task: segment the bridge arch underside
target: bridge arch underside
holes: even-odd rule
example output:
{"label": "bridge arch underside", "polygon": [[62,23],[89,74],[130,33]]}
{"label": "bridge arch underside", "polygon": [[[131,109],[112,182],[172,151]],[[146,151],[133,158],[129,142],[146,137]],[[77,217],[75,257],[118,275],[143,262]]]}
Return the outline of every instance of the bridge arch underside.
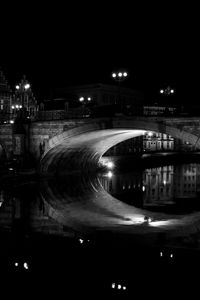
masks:
{"label": "bridge arch underside", "polygon": [[155,123],[143,122],[130,122],[117,122],[116,124],[112,124],[112,128],[107,128],[101,124],[89,125],[78,127],[74,130],[68,131],[56,137],[52,138],[49,142],[49,148],[41,160],[40,171],[43,173],[52,173],[63,171],[72,171],[76,170],[87,171],[98,169],[102,155],[113,146],[121,142],[134,137],[142,135],[145,131],[150,131],[169,134],[173,137],[189,142],[199,148],[200,146],[199,137],[192,134],[173,127]]}

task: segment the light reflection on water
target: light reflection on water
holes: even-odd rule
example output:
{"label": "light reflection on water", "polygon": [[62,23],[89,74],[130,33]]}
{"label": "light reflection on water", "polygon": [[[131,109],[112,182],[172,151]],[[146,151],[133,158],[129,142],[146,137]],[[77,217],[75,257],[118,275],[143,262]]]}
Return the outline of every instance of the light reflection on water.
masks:
{"label": "light reflection on water", "polygon": [[100,226],[131,225],[138,218],[144,220],[145,211],[152,213],[158,212],[173,215],[183,215],[188,213],[200,211],[200,203],[199,199],[200,185],[200,164],[193,163],[178,165],[166,165],[154,168],[140,169],[128,172],[121,172],[114,170],[105,172],[92,177],[72,174],[56,178],[52,177],[38,182],[29,182],[22,186],[20,182],[14,186],[5,188],[0,188],[0,229],[8,230],[19,227],[25,232],[30,230],[51,233],[55,232],[63,235],[65,231],[69,234],[70,228],[77,230],[84,227],[84,223],[88,226]]}
{"label": "light reflection on water", "polygon": [[112,176],[108,176],[102,175],[99,177],[102,185],[107,192],[118,199],[124,202],[137,207],[156,211],[160,211],[179,214],[194,211],[200,210],[200,164],[194,163],[187,163],[189,164],[175,165],[168,165],[142,170],[137,170],[129,172],[112,172]]}

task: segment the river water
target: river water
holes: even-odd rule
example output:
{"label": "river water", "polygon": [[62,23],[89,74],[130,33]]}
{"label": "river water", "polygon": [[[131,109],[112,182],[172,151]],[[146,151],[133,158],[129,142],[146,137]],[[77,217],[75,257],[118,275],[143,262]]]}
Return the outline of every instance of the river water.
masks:
{"label": "river water", "polygon": [[[32,269],[43,270],[50,270],[50,264],[61,274],[61,265],[64,270],[70,266],[70,274],[74,275],[72,285],[78,279],[73,267],[87,269],[86,261],[92,258],[90,269],[94,273],[94,265],[100,269],[111,264],[107,271],[107,283],[115,275],[125,271],[124,262],[129,265],[134,252],[141,257],[146,249],[146,259],[142,258],[143,263],[147,264],[152,259],[151,252],[149,247],[154,246],[159,249],[156,253],[159,258],[164,248],[174,247],[199,249],[200,197],[200,161],[192,159],[164,159],[160,157],[154,161],[130,160],[124,164],[125,168],[118,168],[117,163],[110,169],[105,169],[97,174],[66,173],[65,175],[54,177],[37,178],[29,176],[20,177],[13,171],[9,177],[0,182],[0,228],[1,250],[5,268],[15,269],[15,264],[27,260]],[[169,258],[175,255],[167,250]],[[71,261],[65,259],[66,254],[71,257]],[[107,161],[115,161],[110,157],[106,157]],[[116,249],[120,243],[120,251]],[[142,251],[137,250],[137,244]],[[33,260],[36,252],[37,259]],[[85,247],[84,254],[81,247]]]}
{"label": "river water", "polygon": [[[51,177],[38,180],[38,179],[26,177],[22,178],[13,172],[11,177],[0,184],[0,231],[10,232],[20,224],[20,231],[31,232],[37,232],[62,235],[69,235],[87,233],[98,230],[124,227],[124,225],[130,225],[129,220],[134,216],[141,215],[143,211],[152,216],[158,213],[171,216],[179,216],[189,215],[200,212],[200,162],[188,161],[182,161],[175,159],[162,162],[162,158],[159,158],[153,165],[143,162],[129,161],[128,168],[122,169],[117,168],[117,161],[112,169],[106,169],[100,173],[89,175],[78,173],[68,173],[64,176]],[[113,161],[113,158],[106,158],[107,161]]]}

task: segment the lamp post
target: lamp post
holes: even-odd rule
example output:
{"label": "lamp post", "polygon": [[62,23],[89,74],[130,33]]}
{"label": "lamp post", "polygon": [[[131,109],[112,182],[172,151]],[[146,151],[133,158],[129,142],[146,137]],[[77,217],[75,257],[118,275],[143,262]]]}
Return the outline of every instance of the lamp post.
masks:
{"label": "lamp post", "polygon": [[121,93],[121,82],[125,80],[127,78],[128,74],[126,71],[116,71],[118,72],[113,72],[112,74],[112,78],[116,81],[118,82],[118,99],[117,103],[118,101],[120,112],[122,109]]}
{"label": "lamp post", "polygon": [[15,90],[16,98],[15,100],[16,104],[14,105],[12,105],[12,109],[18,110],[22,110],[22,117],[23,119],[29,116],[29,95],[31,92],[31,86],[29,82],[27,81],[25,76],[24,76],[21,82],[15,86],[16,92]]}
{"label": "lamp post", "polygon": [[168,87],[164,89],[160,89],[160,94],[167,95],[168,96],[172,94],[174,94],[175,90],[174,92],[174,88],[173,90],[170,86],[166,86]]}
{"label": "lamp post", "polygon": [[79,102],[82,103],[83,112],[83,116],[87,117],[86,112],[86,105],[90,103],[91,103],[92,99],[91,96],[83,96],[85,97],[82,96],[80,97],[79,98]]}
{"label": "lamp post", "polygon": [[15,119],[15,123],[13,127],[13,137],[14,141],[13,154],[19,163],[21,167],[25,166],[29,166],[31,161],[29,153],[30,147],[30,116],[29,114],[30,112],[32,92],[30,83],[27,81],[25,75],[19,84],[15,85],[15,93],[11,107],[13,115]]}
{"label": "lamp post", "polygon": [[[160,94],[161,94],[165,96],[169,96],[174,94],[175,92],[175,90],[169,86],[165,87],[167,88],[161,89],[160,88],[160,92],[159,90]],[[168,115],[170,115],[169,104],[170,106],[170,102],[169,100],[166,106],[165,105],[165,110],[164,114],[167,116]]]}

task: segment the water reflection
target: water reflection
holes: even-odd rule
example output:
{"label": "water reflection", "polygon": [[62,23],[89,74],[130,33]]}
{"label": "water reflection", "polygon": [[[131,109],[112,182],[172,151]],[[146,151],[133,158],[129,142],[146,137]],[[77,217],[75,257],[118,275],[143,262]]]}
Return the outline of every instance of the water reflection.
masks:
{"label": "water reflection", "polygon": [[192,163],[180,165],[167,165],[154,168],[138,169],[124,174],[114,170],[99,174],[92,177],[79,173],[47,178],[36,182],[29,182],[23,185],[20,181],[14,183],[11,189],[11,184],[0,188],[0,230],[7,230],[15,233],[18,232],[22,235],[27,235],[34,232],[38,232],[63,235],[78,235],[82,232],[88,232],[101,229],[124,230],[134,230],[133,225],[137,226],[137,233],[145,225],[145,232],[154,227],[174,227],[184,223],[185,218],[189,219],[188,213],[200,211],[199,190],[200,192],[200,164]]}
{"label": "water reflection", "polygon": [[101,182],[105,190],[118,199],[134,206],[151,210],[179,214],[197,210],[200,210],[200,201],[199,197],[200,187],[200,164],[194,163],[189,164],[175,165],[167,165],[154,168],[150,168],[143,170],[137,170],[127,173],[118,173],[120,172],[113,173],[111,177],[104,176],[100,176]]}

